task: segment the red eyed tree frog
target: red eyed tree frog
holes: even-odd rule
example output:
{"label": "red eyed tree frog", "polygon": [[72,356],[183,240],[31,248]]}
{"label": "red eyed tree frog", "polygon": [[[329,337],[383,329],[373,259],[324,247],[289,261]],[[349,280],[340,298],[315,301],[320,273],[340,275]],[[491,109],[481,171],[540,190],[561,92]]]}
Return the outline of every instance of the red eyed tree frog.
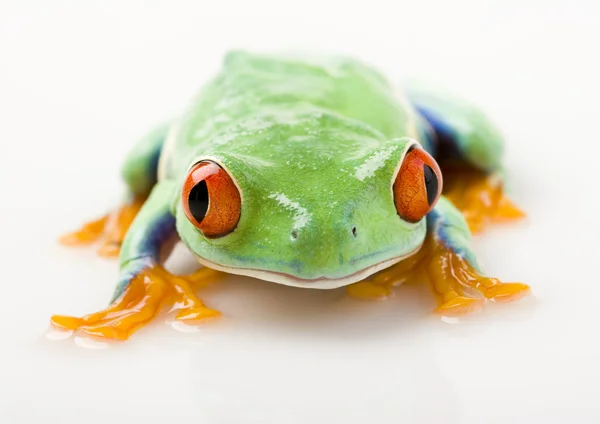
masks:
{"label": "red eyed tree frog", "polygon": [[[53,326],[123,340],[155,317],[163,307],[176,305],[178,320],[192,322],[220,315],[202,303],[194,291],[196,282],[215,280],[221,272],[244,275],[291,286],[326,290],[346,286],[350,295],[371,298],[385,297],[395,283],[408,279],[416,270],[425,271],[438,302],[437,312],[458,315],[472,310],[488,300],[512,300],[528,292],[527,284],[504,283],[484,275],[471,248],[471,231],[479,231],[491,220],[519,218],[522,214],[504,195],[501,175],[502,137],[494,125],[472,104],[416,86],[398,90],[374,69],[354,59],[342,57],[308,57],[283,54],[255,54],[237,51],[227,54],[220,72],[203,87],[182,116],[150,133],[135,146],[124,163],[123,176],[131,197],[122,207],[62,238],[64,244],[85,244],[103,238],[100,254],[120,256],[120,278],[108,308],[82,317],[52,316]],[[174,276],[161,265],[177,240],[181,240],[204,267],[192,276]]]}

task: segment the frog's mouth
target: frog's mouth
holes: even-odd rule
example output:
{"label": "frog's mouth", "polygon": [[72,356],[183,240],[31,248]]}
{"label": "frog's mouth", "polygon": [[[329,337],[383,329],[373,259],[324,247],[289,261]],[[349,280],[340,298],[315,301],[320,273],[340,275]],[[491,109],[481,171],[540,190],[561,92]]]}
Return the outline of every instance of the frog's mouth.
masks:
{"label": "frog's mouth", "polygon": [[349,285],[364,280],[371,275],[389,267],[415,254],[421,247],[419,245],[416,249],[404,255],[382,261],[340,278],[333,278],[323,277],[312,279],[305,279],[290,274],[278,272],[248,268],[234,267],[221,265],[201,257],[197,257],[198,261],[204,266],[224,272],[256,278],[263,280],[294,287],[321,289],[333,289]]}

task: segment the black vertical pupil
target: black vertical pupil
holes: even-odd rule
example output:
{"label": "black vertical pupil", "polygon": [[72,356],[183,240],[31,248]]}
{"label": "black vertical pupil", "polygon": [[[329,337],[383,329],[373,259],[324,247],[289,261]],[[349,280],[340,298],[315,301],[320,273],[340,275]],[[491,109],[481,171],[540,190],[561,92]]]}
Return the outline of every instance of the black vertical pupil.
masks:
{"label": "black vertical pupil", "polygon": [[195,185],[190,192],[188,198],[188,206],[191,213],[195,220],[199,223],[205,218],[208,208],[209,202],[209,198],[207,186],[205,181],[201,181]]}
{"label": "black vertical pupil", "polygon": [[427,193],[427,200],[430,207],[435,200],[438,192],[438,181],[437,176],[431,167],[425,164],[424,165],[424,175],[425,185]]}

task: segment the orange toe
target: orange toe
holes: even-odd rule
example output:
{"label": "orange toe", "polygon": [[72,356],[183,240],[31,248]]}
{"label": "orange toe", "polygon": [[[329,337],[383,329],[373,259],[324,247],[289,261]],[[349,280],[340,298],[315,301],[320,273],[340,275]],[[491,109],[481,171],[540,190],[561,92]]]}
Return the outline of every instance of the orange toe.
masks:
{"label": "orange toe", "polygon": [[109,242],[100,246],[97,251],[98,255],[104,257],[115,257],[119,256],[121,247],[121,243],[119,242]]}
{"label": "orange toe", "polygon": [[98,240],[102,236],[106,224],[108,220],[108,214],[99,219],[86,223],[78,230],[64,235],[59,238],[59,243],[66,246],[75,246],[89,244]]}
{"label": "orange toe", "polygon": [[438,306],[435,310],[435,312],[444,315],[458,316],[463,315],[474,312],[481,309],[485,303],[484,299],[480,298],[474,298],[462,296],[457,296],[452,299],[445,302]]}
{"label": "orange toe", "polygon": [[379,285],[374,283],[370,281],[362,281],[357,283],[347,286],[346,290],[348,294],[353,297],[362,299],[375,300],[384,299],[388,297],[391,293],[389,288],[384,285]]}
{"label": "orange toe", "polygon": [[487,297],[494,301],[503,302],[508,302],[517,300],[529,294],[531,288],[527,285],[522,283],[500,283],[489,290],[486,294]]}
{"label": "orange toe", "polygon": [[218,317],[222,314],[220,312],[203,306],[192,307],[183,309],[179,311],[175,317],[175,319],[188,322],[195,321],[201,321],[207,319]]}

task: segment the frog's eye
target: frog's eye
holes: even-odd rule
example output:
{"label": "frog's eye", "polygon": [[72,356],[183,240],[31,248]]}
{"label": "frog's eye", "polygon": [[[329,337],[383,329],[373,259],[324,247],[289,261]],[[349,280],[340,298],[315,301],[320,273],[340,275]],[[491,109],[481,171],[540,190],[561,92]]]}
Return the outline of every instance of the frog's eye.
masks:
{"label": "frog's eye", "polygon": [[204,161],[195,165],[189,172],[183,187],[182,196],[182,202],[185,213],[190,222],[203,233],[206,237],[213,238],[221,237],[233,231],[236,227],[240,217],[241,209],[241,196],[234,182],[227,172],[214,162]]}
{"label": "frog's eye", "polygon": [[393,186],[394,201],[398,213],[403,220],[410,222],[417,222],[432,210],[440,195],[442,190],[442,177],[440,169],[435,160],[424,150],[418,147],[412,147],[405,156]]}

